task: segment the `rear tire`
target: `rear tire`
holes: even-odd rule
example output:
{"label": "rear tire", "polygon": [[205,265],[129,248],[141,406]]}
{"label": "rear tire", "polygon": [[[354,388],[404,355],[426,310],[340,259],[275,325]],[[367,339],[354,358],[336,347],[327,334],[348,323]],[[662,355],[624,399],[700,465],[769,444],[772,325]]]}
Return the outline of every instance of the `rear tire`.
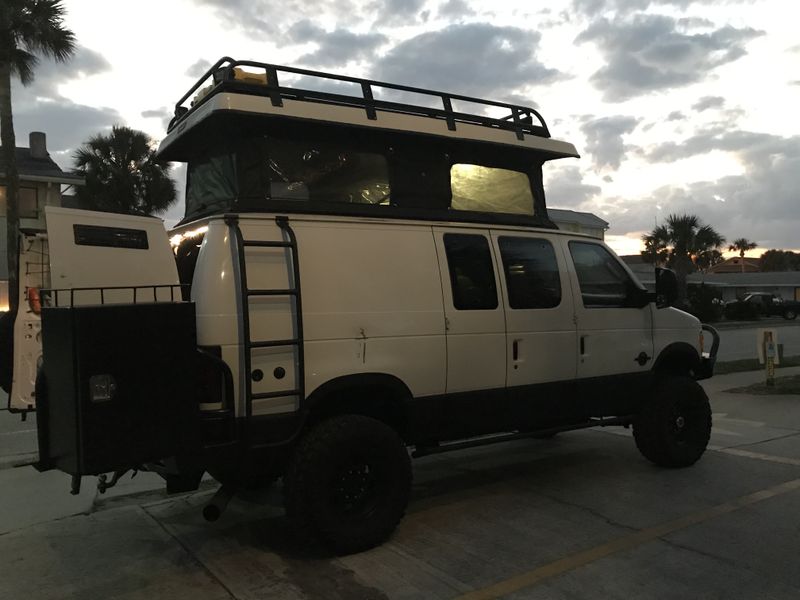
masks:
{"label": "rear tire", "polygon": [[790,309],[785,311],[783,315],[784,319],[788,320],[792,320],[796,319],[797,315],[796,311],[792,309]]}
{"label": "rear tire", "polygon": [[647,459],[660,466],[673,468],[690,466],[700,458],[708,445],[712,423],[711,408],[705,391],[697,382],[687,376],[669,376],[658,381],[654,395],[642,408],[634,421],[633,434],[638,449]]}
{"label": "rear tire", "polygon": [[342,415],[325,420],[314,427],[299,443],[287,469],[284,480],[287,515],[303,530],[311,534],[337,553],[347,554],[366,550],[380,544],[390,536],[403,516],[409,500],[412,476],[409,455],[404,443],[396,431],[381,421],[361,415]]}

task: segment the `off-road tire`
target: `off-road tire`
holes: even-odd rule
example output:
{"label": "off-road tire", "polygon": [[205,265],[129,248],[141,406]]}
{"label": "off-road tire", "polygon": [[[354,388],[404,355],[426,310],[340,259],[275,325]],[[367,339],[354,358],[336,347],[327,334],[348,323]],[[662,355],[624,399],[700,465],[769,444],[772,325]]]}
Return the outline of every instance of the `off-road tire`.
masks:
{"label": "off-road tire", "polygon": [[302,533],[311,534],[336,553],[347,554],[366,550],[382,543],[390,536],[405,513],[410,494],[412,473],[408,452],[402,439],[391,427],[375,419],[359,415],[340,415],[323,421],[312,428],[298,443],[285,473],[284,488],[286,512]]}
{"label": "off-road tire", "polygon": [[797,315],[796,311],[792,309],[788,309],[790,310],[786,310],[783,314],[783,318],[787,320],[792,320],[796,319]]}
{"label": "off-road tire", "polygon": [[633,423],[633,432],[636,445],[644,457],[660,466],[673,468],[690,466],[700,458],[708,445],[712,422],[711,409],[708,398],[703,389],[697,382],[687,376],[669,376],[658,380],[652,397],[643,406]]}

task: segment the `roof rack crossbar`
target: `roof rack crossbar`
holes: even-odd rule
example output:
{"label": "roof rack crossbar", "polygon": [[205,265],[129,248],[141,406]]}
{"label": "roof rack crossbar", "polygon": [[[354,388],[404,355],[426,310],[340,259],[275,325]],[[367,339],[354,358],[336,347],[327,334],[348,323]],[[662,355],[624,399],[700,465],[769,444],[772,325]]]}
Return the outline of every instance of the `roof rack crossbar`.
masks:
{"label": "roof rack crossbar", "polygon": [[[206,72],[175,105],[175,116],[169,126],[169,131],[198,106],[216,93],[227,90],[269,97],[273,106],[282,106],[285,98],[363,108],[369,120],[376,120],[378,110],[421,116],[445,120],[450,131],[456,130],[457,123],[466,123],[514,131],[518,139],[523,140],[525,133],[539,137],[550,137],[550,133],[542,116],[533,108],[420,88],[310,70],[251,61],[238,61],[228,57],[223,57],[210,67]],[[356,84],[360,89],[360,96],[298,88],[280,84],[278,73]],[[375,99],[374,88],[438,98],[441,108],[419,104]],[[491,117],[482,112],[466,112],[453,110],[453,101],[471,103],[485,108],[499,108],[508,110],[510,114],[503,117]],[[265,83],[251,83],[235,78],[235,67],[248,67],[264,71]],[[204,96],[187,106],[187,101],[206,84],[211,80]],[[534,126],[533,116],[540,122]]]}

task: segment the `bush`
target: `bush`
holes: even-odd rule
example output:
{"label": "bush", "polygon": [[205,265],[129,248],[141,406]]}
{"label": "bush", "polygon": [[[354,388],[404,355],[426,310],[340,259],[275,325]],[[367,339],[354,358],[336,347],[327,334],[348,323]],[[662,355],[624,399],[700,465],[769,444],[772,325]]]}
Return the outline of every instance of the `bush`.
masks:
{"label": "bush", "polygon": [[720,297],[720,292],[702,284],[699,286],[694,286],[690,287],[688,295],[689,304],[688,311],[703,322],[714,322],[719,321],[722,317],[725,306]]}

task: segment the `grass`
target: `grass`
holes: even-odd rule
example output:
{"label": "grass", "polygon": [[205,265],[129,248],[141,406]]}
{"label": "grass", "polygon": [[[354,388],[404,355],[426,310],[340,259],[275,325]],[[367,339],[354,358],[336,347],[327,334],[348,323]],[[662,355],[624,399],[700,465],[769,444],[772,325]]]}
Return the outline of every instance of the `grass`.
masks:
{"label": "grass", "polygon": [[800,375],[793,375],[795,376],[775,377],[773,386],[767,386],[765,382],[761,382],[743,387],[727,390],[727,392],[734,393],[742,393],[762,395],[776,394],[787,395],[795,394],[800,395]]}
{"label": "grass", "polygon": [[[716,363],[714,370],[714,375],[721,375],[746,371],[764,370],[764,365],[760,364],[757,359],[745,359],[739,360]],[[800,366],[800,356],[790,356],[788,357],[782,357],[779,365],[775,366],[778,370],[783,367],[787,367]]]}

